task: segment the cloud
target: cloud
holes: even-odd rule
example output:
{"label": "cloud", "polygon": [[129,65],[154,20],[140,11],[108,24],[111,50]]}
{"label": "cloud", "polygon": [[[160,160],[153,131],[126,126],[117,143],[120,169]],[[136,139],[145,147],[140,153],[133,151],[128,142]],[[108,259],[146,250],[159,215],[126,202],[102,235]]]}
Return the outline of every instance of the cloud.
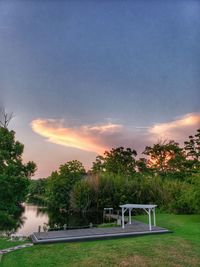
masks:
{"label": "cloud", "polygon": [[78,127],[64,127],[64,120],[44,119],[37,119],[33,120],[31,124],[33,131],[47,138],[48,141],[53,143],[62,145],[76,148],[84,150],[98,153],[102,153],[109,148],[106,141],[107,138],[113,137],[119,133],[122,129],[122,126],[117,124],[95,125],[89,126],[91,125],[85,125]]}
{"label": "cloud", "polygon": [[113,123],[95,125],[65,126],[65,120],[45,119],[39,119],[33,120],[31,124],[33,131],[46,138],[49,142],[69,147],[77,148],[83,150],[97,153],[102,155],[104,151],[115,147],[122,146],[134,148],[140,153],[143,151],[146,145],[150,145],[156,142],[160,139],[172,139],[180,143],[186,140],[188,136],[196,132],[197,129],[200,128],[200,113],[190,113],[166,123],[161,123],[155,124],[150,127],[135,127],[135,130],[131,130],[127,127],[120,124],[111,124]]}
{"label": "cloud", "polygon": [[166,123],[162,123],[156,124],[149,128],[149,134],[152,136],[150,137],[155,139],[156,135],[158,138],[167,139],[172,139],[177,141],[181,143],[181,142],[185,141],[185,138],[194,133],[199,127],[200,129],[200,113],[190,113],[171,121]]}

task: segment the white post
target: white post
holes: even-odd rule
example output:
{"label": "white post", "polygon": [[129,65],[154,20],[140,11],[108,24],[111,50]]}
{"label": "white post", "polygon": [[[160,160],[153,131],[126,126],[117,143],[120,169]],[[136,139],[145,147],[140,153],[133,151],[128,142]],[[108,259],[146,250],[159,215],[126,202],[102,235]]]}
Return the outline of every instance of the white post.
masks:
{"label": "white post", "polygon": [[122,227],[124,230],[124,207],[122,207]]}
{"label": "white post", "polygon": [[131,209],[129,207],[129,224],[131,224]]}
{"label": "white post", "polygon": [[156,226],[156,219],[155,212],[155,208],[153,208],[153,214],[154,222],[154,226]]}
{"label": "white post", "polygon": [[149,207],[148,211],[149,219],[149,230],[151,231],[152,230],[151,221],[151,209]]}

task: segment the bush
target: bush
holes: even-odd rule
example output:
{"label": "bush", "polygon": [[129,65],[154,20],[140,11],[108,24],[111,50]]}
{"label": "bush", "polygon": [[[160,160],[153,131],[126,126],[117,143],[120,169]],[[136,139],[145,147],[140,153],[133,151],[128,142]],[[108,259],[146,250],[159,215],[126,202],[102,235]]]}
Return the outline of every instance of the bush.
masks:
{"label": "bush", "polygon": [[77,207],[80,211],[85,212],[86,212],[89,207],[90,207],[91,203],[92,195],[92,191],[90,186],[86,180],[81,180],[75,185],[71,194],[71,206],[76,209]]}

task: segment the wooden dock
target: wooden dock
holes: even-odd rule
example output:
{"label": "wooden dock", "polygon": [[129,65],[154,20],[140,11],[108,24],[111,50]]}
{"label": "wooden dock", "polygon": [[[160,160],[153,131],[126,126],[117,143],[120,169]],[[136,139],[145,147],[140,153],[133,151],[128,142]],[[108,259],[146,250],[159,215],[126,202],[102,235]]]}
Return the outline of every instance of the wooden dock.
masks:
{"label": "wooden dock", "polygon": [[65,242],[84,241],[93,240],[106,239],[136,236],[158,234],[168,233],[172,232],[166,229],[156,226],[152,227],[152,231],[149,231],[149,225],[143,223],[141,222],[135,221],[131,224],[127,224],[123,230],[122,227],[98,228],[79,229],[73,230],[51,231],[47,232],[33,233],[31,236],[32,242],[35,244],[40,244],[60,242]]}
{"label": "wooden dock", "polygon": [[[114,214],[110,213],[112,214],[104,214],[104,219],[105,217],[108,221],[109,219],[116,220],[117,222],[118,218],[120,220],[122,220],[122,216],[120,215]],[[124,220],[126,222],[128,222],[129,218],[127,217],[125,217]]]}

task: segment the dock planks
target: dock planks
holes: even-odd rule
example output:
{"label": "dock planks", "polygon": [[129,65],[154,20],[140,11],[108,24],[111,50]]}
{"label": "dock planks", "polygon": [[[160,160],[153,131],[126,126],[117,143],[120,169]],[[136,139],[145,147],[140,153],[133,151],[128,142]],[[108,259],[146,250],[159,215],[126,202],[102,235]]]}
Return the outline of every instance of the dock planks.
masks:
{"label": "dock planks", "polygon": [[149,225],[146,224],[141,222],[135,221],[130,225],[128,223],[123,230],[121,227],[99,228],[94,228],[80,229],[70,230],[54,231],[35,233],[31,235],[32,242],[35,244],[40,244],[60,242],[64,242],[85,241],[90,240],[107,239],[125,237],[145,235],[147,235],[168,233],[172,231],[170,231],[164,228],[158,227],[159,226],[152,227],[152,231],[149,231]]}

